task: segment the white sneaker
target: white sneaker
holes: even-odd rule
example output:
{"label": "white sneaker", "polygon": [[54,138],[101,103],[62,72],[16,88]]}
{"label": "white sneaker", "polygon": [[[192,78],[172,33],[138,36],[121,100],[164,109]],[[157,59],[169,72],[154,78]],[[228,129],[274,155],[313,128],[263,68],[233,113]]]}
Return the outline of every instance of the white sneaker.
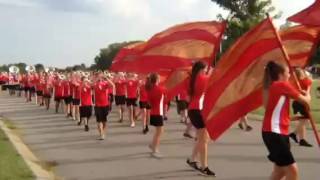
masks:
{"label": "white sneaker", "polygon": [[135,123],[133,123],[135,122],[131,123],[130,127],[133,127],[131,128],[135,127]]}
{"label": "white sneaker", "polygon": [[151,155],[151,157],[158,159],[162,159],[163,157],[163,155],[159,152],[152,152]]}

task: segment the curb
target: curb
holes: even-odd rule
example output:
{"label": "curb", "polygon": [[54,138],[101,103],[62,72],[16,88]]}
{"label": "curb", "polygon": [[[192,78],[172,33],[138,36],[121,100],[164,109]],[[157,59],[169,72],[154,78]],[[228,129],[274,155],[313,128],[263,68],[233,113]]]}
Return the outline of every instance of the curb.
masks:
{"label": "curb", "polygon": [[35,179],[40,180],[51,180],[55,179],[55,177],[53,173],[46,170],[40,165],[40,161],[31,151],[23,142],[20,137],[19,137],[11,130],[5,125],[2,118],[0,118],[0,128],[4,131],[5,135],[9,138],[10,141],[26,163],[27,165],[33,173],[35,177]]}

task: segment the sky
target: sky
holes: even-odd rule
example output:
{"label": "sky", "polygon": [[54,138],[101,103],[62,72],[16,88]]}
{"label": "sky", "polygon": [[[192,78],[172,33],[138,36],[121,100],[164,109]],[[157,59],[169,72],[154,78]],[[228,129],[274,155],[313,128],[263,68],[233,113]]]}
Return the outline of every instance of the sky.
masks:
{"label": "sky", "polygon": [[[215,20],[218,13],[227,16],[228,12],[220,8],[210,0],[0,0],[0,65],[12,63],[23,62],[30,64],[42,63],[46,66],[64,67],[84,63],[88,65],[92,64],[94,57],[98,54],[100,49],[106,47],[111,43],[135,40],[147,40],[154,34],[174,25],[190,21],[196,21]],[[296,13],[312,4],[315,0],[273,0],[273,4],[278,10],[283,12],[282,18],[275,23],[278,25],[285,22],[285,19],[289,16]]]}

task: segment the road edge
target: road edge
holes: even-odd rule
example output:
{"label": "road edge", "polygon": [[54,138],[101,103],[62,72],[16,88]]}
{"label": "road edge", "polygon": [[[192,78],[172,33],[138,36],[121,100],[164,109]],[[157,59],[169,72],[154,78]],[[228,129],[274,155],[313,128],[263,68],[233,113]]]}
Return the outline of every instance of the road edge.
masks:
{"label": "road edge", "polygon": [[35,177],[35,179],[40,180],[51,180],[55,179],[55,175],[51,172],[43,168],[40,164],[41,161],[38,159],[21,139],[18,135],[8,128],[1,117],[0,118],[0,127],[13,145],[14,147],[30,169],[33,173]]}

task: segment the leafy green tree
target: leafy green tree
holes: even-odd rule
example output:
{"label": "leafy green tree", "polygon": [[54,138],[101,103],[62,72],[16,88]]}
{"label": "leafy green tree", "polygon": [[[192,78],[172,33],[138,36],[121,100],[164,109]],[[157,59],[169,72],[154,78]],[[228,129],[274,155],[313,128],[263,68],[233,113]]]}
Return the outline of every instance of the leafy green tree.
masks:
{"label": "leafy green tree", "polygon": [[37,72],[44,71],[44,69],[45,69],[43,64],[37,63],[39,64],[36,64],[34,65],[36,69]]}
{"label": "leafy green tree", "polygon": [[[225,34],[224,40],[222,43],[222,53],[227,49],[241,36],[254,26],[261,22],[261,21],[267,17],[267,13],[274,13],[275,9],[272,5],[271,0],[210,0],[216,3],[224,9],[229,11],[229,14],[227,18],[223,18],[221,14],[217,16],[219,20],[223,20],[228,22],[227,28]],[[272,18],[278,18],[281,16],[281,12],[277,12]]]}

